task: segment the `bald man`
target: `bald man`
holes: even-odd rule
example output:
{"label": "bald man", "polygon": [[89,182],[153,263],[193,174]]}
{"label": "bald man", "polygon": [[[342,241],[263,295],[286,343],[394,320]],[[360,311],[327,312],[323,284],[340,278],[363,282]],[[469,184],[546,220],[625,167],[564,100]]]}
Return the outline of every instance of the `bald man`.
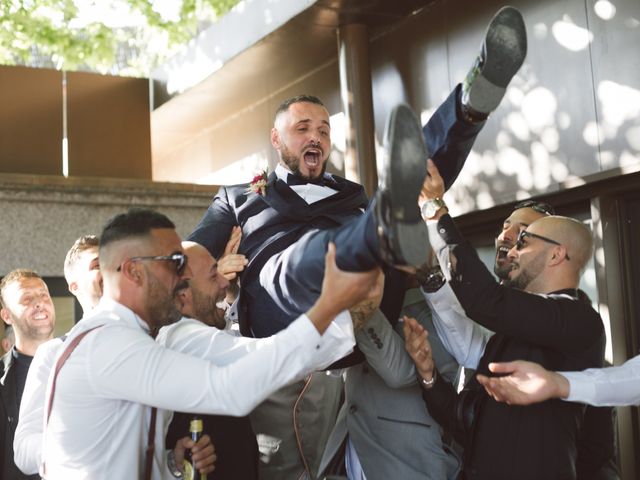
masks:
{"label": "bald man", "polygon": [[[487,345],[478,367],[478,373],[489,375],[488,363],[520,358],[537,362],[553,370],[571,370],[602,366],[605,340],[601,318],[592,308],[586,295],[578,289],[579,278],[591,253],[592,245],[590,231],[578,221],[567,217],[547,216],[535,221],[519,234],[516,243],[507,253],[511,268],[502,286],[498,283],[457,230],[445,207],[436,215],[439,233],[448,245],[452,277],[450,284],[467,315],[476,322],[496,332]],[[443,426],[448,427],[465,447],[464,479],[575,479],[576,440],[583,418],[584,406],[552,400],[525,409],[495,402],[474,379],[458,395],[453,387],[439,376],[434,368],[426,332],[415,322],[409,319],[405,326],[406,346],[415,363],[423,384],[423,397],[430,412]]]}

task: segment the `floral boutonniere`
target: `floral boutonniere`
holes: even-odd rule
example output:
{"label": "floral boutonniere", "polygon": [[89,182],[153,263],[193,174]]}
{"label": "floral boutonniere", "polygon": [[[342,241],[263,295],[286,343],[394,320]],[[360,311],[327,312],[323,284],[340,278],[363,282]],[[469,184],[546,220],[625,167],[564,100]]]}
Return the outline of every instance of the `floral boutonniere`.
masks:
{"label": "floral boutonniere", "polygon": [[267,171],[265,170],[259,174],[254,177],[249,184],[248,193],[252,192],[257,194],[261,196],[265,196],[267,181],[268,181],[267,176]]}

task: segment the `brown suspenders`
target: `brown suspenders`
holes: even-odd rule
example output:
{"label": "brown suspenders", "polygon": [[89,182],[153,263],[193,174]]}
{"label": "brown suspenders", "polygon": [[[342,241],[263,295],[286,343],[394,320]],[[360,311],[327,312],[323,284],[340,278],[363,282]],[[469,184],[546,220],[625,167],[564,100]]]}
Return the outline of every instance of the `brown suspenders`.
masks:
{"label": "brown suspenders", "polygon": [[[47,407],[47,415],[46,419],[48,423],[52,408],[54,397],[57,377],[59,372],[73,351],[85,336],[92,331],[104,325],[99,325],[88,330],[80,334],[73,339],[66,348],[56,364],[54,372],[49,400]],[[148,443],[146,448],[145,463],[145,473],[143,478],[146,480],[151,480],[153,459],[155,444],[155,431],[156,427],[157,407],[152,407],[151,414],[148,439]],[[43,464],[43,473],[46,472],[46,466]]]}

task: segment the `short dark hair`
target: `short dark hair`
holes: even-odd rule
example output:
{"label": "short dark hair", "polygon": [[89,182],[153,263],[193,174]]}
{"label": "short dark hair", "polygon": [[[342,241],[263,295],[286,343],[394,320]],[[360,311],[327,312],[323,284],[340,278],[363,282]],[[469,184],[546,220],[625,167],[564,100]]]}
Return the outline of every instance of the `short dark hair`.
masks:
{"label": "short dark hair", "polygon": [[547,203],[534,200],[526,200],[518,203],[514,206],[513,210],[517,210],[523,208],[530,208],[534,210],[539,213],[547,215],[555,215],[555,209],[551,205]]}
{"label": "short dark hair", "polygon": [[100,250],[111,243],[121,240],[131,238],[149,236],[152,229],[175,229],[174,223],[167,217],[163,214],[149,209],[139,208],[132,208],[128,212],[119,214],[110,219],[103,228],[100,238]]}
{"label": "short dark hair", "polygon": [[0,284],[0,308],[4,307],[4,303],[2,299],[2,294],[4,290],[8,285],[12,283],[19,282],[25,279],[35,278],[39,279],[43,281],[42,277],[39,274],[32,270],[26,269],[15,269],[10,272],[1,279]]}
{"label": "short dark hair", "polygon": [[311,103],[319,105],[324,107],[323,103],[318,97],[311,95],[304,94],[291,97],[283,101],[278,107],[274,115],[274,119],[278,117],[282,113],[288,111],[289,107],[293,104],[298,103]]}

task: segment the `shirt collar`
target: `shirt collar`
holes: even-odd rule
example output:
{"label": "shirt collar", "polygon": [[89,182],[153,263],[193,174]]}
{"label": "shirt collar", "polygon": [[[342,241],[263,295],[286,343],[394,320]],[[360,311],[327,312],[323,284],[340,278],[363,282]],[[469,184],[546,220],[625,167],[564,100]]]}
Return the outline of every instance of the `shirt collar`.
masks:
{"label": "shirt collar", "polygon": [[128,307],[110,298],[103,296],[97,306],[90,312],[89,316],[99,315],[102,312],[113,312],[128,323],[134,323],[140,326],[146,333],[150,333],[150,328],[146,322]]}
{"label": "shirt collar", "polygon": [[274,172],[278,179],[283,180],[286,184],[288,174],[292,174],[292,172],[280,163],[278,163],[276,167]]}

